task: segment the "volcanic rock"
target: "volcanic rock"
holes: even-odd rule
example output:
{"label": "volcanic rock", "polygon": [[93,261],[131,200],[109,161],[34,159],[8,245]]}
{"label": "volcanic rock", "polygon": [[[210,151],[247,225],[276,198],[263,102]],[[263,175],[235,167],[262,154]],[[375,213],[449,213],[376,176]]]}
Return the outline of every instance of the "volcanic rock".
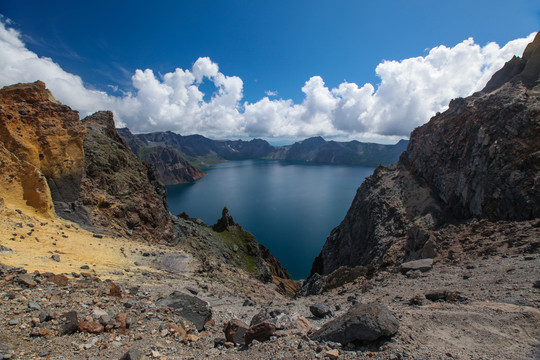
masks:
{"label": "volcanic rock", "polygon": [[61,316],[61,317],[64,321],[62,327],[61,334],[64,335],[69,335],[75,333],[78,329],[78,313],[75,311],[70,311]]}
{"label": "volcanic rock", "polygon": [[323,303],[317,303],[310,306],[310,311],[315,317],[320,318],[330,317],[333,316],[333,312],[328,305],[327,305]]}
{"label": "volcanic rock", "polygon": [[343,315],[325,324],[310,337],[316,341],[331,341],[338,342],[344,345],[354,341],[373,341],[383,337],[390,337],[397,333],[399,326],[397,319],[392,315],[386,306],[379,304],[360,304],[353,307]]}
{"label": "volcanic rock", "polygon": [[451,302],[464,301],[466,300],[460,293],[456,291],[446,290],[435,290],[433,291],[427,292],[425,295],[426,299],[430,300],[431,301],[440,301]]}
{"label": "volcanic rock", "polygon": [[321,294],[326,284],[326,278],[318,273],[314,273],[305,281],[300,289],[295,296],[306,296]]}
{"label": "volcanic rock", "polygon": [[79,321],[78,327],[79,331],[88,333],[99,334],[103,332],[104,331],[104,327],[100,324],[96,322],[89,317],[84,320],[80,322]]}
{"label": "volcanic rock", "polygon": [[35,287],[37,284],[37,282],[35,281],[33,276],[29,274],[20,274],[19,276],[18,274],[17,280],[20,284],[25,286],[31,288]]}
{"label": "volcanic rock", "polygon": [[120,136],[115,128],[112,112],[102,111],[85,118],[82,122],[86,128],[86,135],[84,139],[85,175],[83,179],[80,200],[84,205],[98,211],[92,211],[92,222],[96,227],[100,227],[105,232],[109,231],[109,225],[112,218],[115,222],[115,227],[122,229],[124,233],[131,232],[134,238],[147,241],[173,240],[174,232],[165,197],[166,192],[164,187],[156,179],[152,169],[138,160],[124,140]]}
{"label": "volcanic rock", "polygon": [[175,310],[176,313],[194,324],[197,330],[199,331],[203,330],[204,326],[212,317],[212,312],[207,302],[204,301],[196,297],[175,291],[166,297],[160,300],[156,304],[156,306],[165,307],[169,307]]}
{"label": "volcanic rock", "polygon": [[228,231],[230,227],[237,225],[232,217],[229,213],[227,207],[224,207],[222,211],[222,218],[218,219],[217,223],[213,225],[213,229],[218,232],[227,231]]}
{"label": "volcanic rock", "polygon": [[48,277],[47,276],[47,281],[53,282],[56,285],[61,287],[67,285],[68,281],[69,280],[67,276],[59,274],[53,274],[52,276]]}
{"label": "volcanic rock", "polygon": [[264,341],[268,340],[274,334],[276,330],[276,326],[269,322],[262,322],[250,327],[246,332],[245,337],[245,341],[246,345],[251,344],[253,340]]}
{"label": "volcanic rock", "polygon": [[417,260],[408,262],[401,264],[400,269],[402,273],[406,273],[409,271],[418,271],[416,270],[423,272],[429,271],[433,266],[433,259],[419,259],[421,260]]}
{"label": "volcanic rock", "polygon": [[[56,101],[43,82],[38,81],[30,84],[19,84],[7,86],[0,90],[0,152],[1,156],[0,171],[0,190],[5,196],[6,204],[18,208],[32,207],[36,211],[48,216],[54,215],[54,208],[58,203],[70,204],[77,201],[84,169],[83,139],[86,131],[79,120],[78,113]],[[65,216],[65,212],[57,211],[58,215]]]}
{"label": "volcanic rock", "polygon": [[297,324],[298,314],[291,314],[287,311],[278,309],[270,311],[266,309],[262,309],[260,312],[253,316],[250,323],[250,326],[253,326],[263,322],[268,322],[274,324],[278,330],[289,329],[297,328]]}
{"label": "volcanic rock", "polygon": [[[484,90],[468,97],[455,99],[450,102],[448,110],[435,116],[426,124],[413,131],[407,149],[396,164],[378,168],[361,185],[346,216],[339,226],[333,229],[318,257],[314,261],[311,273],[328,274],[341,266],[371,265],[380,266],[391,266],[429,256],[434,256],[451,261],[457,257],[471,257],[492,254],[502,247],[486,243],[478,231],[495,235],[499,230],[501,235],[491,238],[499,244],[511,243],[516,252],[526,245],[508,237],[506,221],[528,221],[540,217],[540,189],[537,185],[540,174],[540,109],[538,80],[540,57],[540,33],[526,50],[521,60],[515,60],[495,74]],[[532,240],[539,235],[532,228],[526,237]]]}
{"label": "volcanic rock", "polygon": [[147,356],[140,351],[136,349],[130,349],[119,359],[122,360],[144,360],[148,359]]}
{"label": "volcanic rock", "polygon": [[224,325],[224,331],[226,340],[232,342],[236,344],[245,344],[245,335],[249,327],[245,323],[240,320],[236,319],[232,319]]}

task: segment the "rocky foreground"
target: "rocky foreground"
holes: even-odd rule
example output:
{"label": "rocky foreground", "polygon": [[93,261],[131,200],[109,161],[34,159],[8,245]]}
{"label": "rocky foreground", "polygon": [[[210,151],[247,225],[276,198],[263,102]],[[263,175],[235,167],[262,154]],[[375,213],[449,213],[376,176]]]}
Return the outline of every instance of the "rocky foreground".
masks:
{"label": "rocky foreground", "polygon": [[[532,359],[540,355],[540,284],[530,279],[540,279],[540,256],[489,257],[455,265],[434,264],[432,269],[404,274],[400,272],[382,272],[369,279],[360,277],[342,286],[317,295],[290,299],[273,295],[269,288],[253,289],[241,295],[232,291],[229,284],[193,276],[188,273],[178,274],[159,272],[127,274],[112,281],[100,276],[89,269],[76,271],[65,275],[42,272],[27,273],[23,268],[0,266],[1,325],[4,330],[0,336],[0,358],[25,359],[45,358],[54,359],[180,359],[213,358],[236,359],[304,359],[323,358],[338,359]],[[377,306],[389,309],[388,319],[375,317],[368,327],[347,327],[346,322],[356,321],[350,313],[362,306],[374,306],[367,310],[378,312]],[[355,337],[386,332],[390,335],[371,342],[351,341]],[[249,331],[253,334],[250,345],[244,345]],[[158,251],[152,261],[158,262],[161,256]],[[333,321],[338,321],[337,326],[328,326]],[[248,278],[242,288],[251,282]]]}

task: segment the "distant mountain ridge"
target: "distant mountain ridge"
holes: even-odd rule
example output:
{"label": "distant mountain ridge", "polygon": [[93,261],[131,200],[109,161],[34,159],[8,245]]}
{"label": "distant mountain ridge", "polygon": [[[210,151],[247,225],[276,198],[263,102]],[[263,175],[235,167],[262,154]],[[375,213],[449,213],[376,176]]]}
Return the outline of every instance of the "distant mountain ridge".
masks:
{"label": "distant mountain ridge", "polygon": [[[314,137],[286,146],[273,146],[263,139],[254,139],[249,141],[239,140],[212,140],[200,135],[192,135],[184,136],[169,131],[144,134],[134,134],[127,128],[117,130],[141,160],[152,164],[160,181],[168,185],[176,183],[193,182],[200,178],[200,169],[228,160],[263,159],[283,160],[317,164],[354,165],[373,166],[386,165],[396,161],[407,146],[408,140],[400,140],[396,145],[387,145],[355,141],[345,142],[327,141],[320,137]],[[171,167],[182,170],[186,176],[174,176],[165,170]],[[177,154],[173,156],[150,156],[149,154],[164,153],[164,152]]]}

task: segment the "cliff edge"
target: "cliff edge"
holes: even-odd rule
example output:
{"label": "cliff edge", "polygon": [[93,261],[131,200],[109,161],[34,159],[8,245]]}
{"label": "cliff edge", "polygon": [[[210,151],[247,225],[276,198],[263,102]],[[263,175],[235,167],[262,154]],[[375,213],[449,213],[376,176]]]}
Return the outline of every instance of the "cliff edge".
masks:
{"label": "cliff edge", "polygon": [[413,131],[407,149],[396,164],[378,168],[360,187],[344,220],[332,231],[312,268],[312,273],[327,275],[341,266],[371,265],[384,266],[397,265],[404,261],[422,258],[436,258],[442,261],[502,252],[507,254],[537,251],[540,246],[537,220],[540,216],[540,73],[540,33],[526,49],[522,58],[513,59],[494,75],[483,90],[465,98],[454,99],[444,113],[436,115],[426,124]]}

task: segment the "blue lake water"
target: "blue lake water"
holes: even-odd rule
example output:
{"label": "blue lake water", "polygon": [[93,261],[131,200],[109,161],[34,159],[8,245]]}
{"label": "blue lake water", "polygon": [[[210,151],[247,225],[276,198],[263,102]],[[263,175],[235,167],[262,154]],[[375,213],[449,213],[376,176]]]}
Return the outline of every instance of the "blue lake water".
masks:
{"label": "blue lake water", "polygon": [[225,162],[207,169],[207,175],[194,184],[181,184],[167,187],[170,211],[175,214],[185,211],[189,216],[199,218],[209,225],[214,224],[221,215],[222,207],[227,206],[235,221],[257,237],[258,241],[268,247],[295,279],[300,279],[308,276],[314,259],[318,254],[331,230],[341,222],[350,206],[357,189],[366,177],[372,173],[374,168],[357,166],[311,165],[269,160],[243,160]]}

